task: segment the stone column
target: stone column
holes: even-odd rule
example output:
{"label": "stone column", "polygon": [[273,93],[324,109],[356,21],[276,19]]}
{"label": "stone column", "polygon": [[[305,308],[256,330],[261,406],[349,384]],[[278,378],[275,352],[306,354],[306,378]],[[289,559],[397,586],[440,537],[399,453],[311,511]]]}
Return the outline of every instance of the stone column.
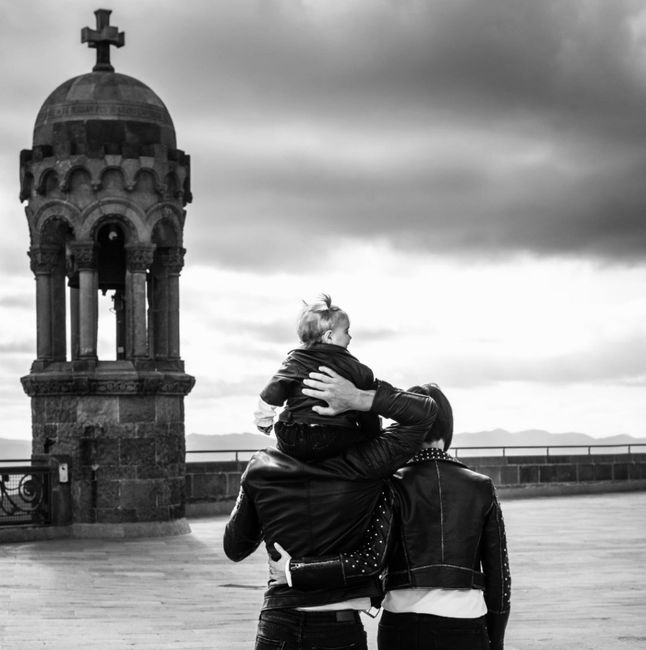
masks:
{"label": "stone column", "polygon": [[97,359],[97,352],[98,306],[98,274],[96,266],[96,250],[93,242],[79,242],[72,245],[79,277],[79,359]]}
{"label": "stone column", "polygon": [[179,276],[184,264],[184,257],[186,250],[180,246],[169,250],[168,263],[168,356],[172,359],[180,359],[180,311],[179,288]]}
{"label": "stone column", "polygon": [[140,244],[136,245],[126,246],[127,259],[126,288],[127,357],[134,358],[144,358],[148,356],[147,343],[146,298],[146,271],[153,261],[154,245]]}
{"label": "stone column", "polygon": [[162,253],[156,250],[155,261],[150,269],[149,298],[149,342],[155,359],[168,359],[168,271],[167,264],[168,254],[166,250]]}
{"label": "stone column", "polygon": [[78,360],[80,343],[79,338],[79,290],[78,285],[79,281],[72,250],[70,246],[66,254],[65,267],[69,290],[70,340],[70,359],[73,361]]}
{"label": "stone column", "polygon": [[67,348],[66,335],[66,286],[65,261],[62,248],[57,258],[56,265],[52,272],[50,289],[51,295],[52,352],[53,360],[58,361],[66,361]]}
{"label": "stone column", "polygon": [[52,297],[51,293],[52,273],[56,267],[59,254],[58,247],[50,246],[41,246],[39,247],[32,247],[29,253],[31,269],[35,276],[36,282],[37,339],[37,361],[47,362],[51,360],[53,355],[52,344],[52,328],[51,317]]}
{"label": "stone column", "polygon": [[78,360],[80,352],[79,311],[80,306],[79,295],[79,288],[76,286],[70,286],[70,354],[72,360]]}

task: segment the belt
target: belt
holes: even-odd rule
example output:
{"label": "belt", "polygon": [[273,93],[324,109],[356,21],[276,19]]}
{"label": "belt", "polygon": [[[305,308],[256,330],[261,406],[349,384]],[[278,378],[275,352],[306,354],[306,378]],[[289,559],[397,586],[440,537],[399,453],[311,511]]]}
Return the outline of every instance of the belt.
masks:
{"label": "belt", "polygon": [[312,611],[291,610],[281,610],[282,613],[287,613],[296,617],[301,621],[312,623],[330,623],[341,622],[346,623],[348,622],[361,623],[359,612],[355,610]]}

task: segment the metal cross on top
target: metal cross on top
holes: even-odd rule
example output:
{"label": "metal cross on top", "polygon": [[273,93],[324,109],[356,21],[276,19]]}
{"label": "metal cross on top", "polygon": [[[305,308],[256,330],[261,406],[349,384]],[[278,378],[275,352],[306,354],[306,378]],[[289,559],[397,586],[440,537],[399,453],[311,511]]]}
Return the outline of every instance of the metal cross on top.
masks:
{"label": "metal cross on top", "polygon": [[81,30],[81,43],[87,43],[90,48],[96,48],[97,52],[96,64],[92,71],[105,71],[114,72],[114,68],[110,62],[110,46],[121,47],[125,44],[125,32],[118,32],[118,27],[109,25],[111,10],[103,9],[99,9],[94,12],[96,17],[96,30],[86,27]]}

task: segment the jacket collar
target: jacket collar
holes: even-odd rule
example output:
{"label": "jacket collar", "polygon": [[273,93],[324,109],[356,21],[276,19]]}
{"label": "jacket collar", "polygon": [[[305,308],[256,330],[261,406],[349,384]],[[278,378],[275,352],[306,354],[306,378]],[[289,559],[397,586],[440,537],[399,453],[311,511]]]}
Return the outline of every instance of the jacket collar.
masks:
{"label": "jacket collar", "polygon": [[463,463],[451,456],[445,451],[438,448],[431,447],[429,448],[425,448],[421,450],[410,459],[407,464],[417,464],[432,461],[445,461],[457,464],[461,466],[465,466]]}

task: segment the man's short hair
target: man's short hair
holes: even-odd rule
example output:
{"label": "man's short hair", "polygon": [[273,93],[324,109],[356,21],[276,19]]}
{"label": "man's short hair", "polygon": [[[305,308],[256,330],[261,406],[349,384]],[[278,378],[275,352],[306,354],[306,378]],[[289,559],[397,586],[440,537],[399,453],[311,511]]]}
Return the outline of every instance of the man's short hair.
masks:
{"label": "man's short hair", "polygon": [[438,406],[438,415],[431,428],[427,433],[423,442],[433,442],[441,439],[444,440],[444,449],[448,450],[452,441],[453,431],[453,417],[451,404],[437,384],[431,383],[414,386],[409,389],[410,392],[426,395],[432,397]]}

